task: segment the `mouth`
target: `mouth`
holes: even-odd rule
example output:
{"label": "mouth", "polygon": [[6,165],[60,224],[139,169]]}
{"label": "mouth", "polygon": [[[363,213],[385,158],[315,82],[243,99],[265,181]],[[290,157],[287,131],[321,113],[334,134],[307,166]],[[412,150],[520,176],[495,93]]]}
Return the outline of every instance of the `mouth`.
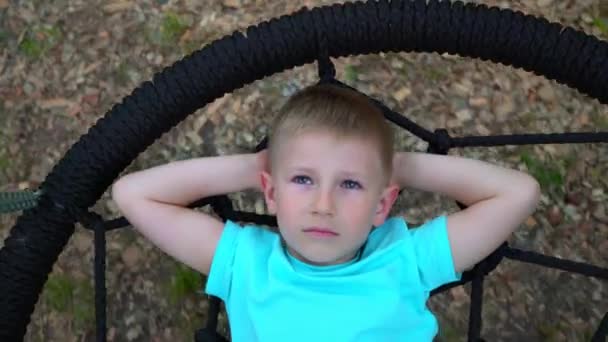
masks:
{"label": "mouth", "polygon": [[302,230],[306,233],[309,233],[315,236],[335,236],[339,235],[338,233],[327,228],[319,227],[312,227]]}

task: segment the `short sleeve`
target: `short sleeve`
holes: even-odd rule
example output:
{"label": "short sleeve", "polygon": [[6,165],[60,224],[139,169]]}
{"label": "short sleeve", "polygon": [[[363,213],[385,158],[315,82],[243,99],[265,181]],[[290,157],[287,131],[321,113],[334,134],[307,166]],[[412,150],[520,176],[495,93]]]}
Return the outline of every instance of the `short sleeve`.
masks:
{"label": "short sleeve", "polygon": [[211,265],[205,288],[205,292],[210,295],[216,296],[226,302],[229,293],[232,279],[232,271],[237,247],[240,234],[242,230],[240,226],[232,221],[227,220],[217,245],[216,250]]}
{"label": "short sleeve", "polygon": [[447,231],[447,216],[439,216],[434,219],[429,221],[418,227],[409,230],[410,232],[415,252],[419,274],[423,285],[430,291],[444,284],[459,280],[461,279],[462,274],[455,271],[453,258]]}

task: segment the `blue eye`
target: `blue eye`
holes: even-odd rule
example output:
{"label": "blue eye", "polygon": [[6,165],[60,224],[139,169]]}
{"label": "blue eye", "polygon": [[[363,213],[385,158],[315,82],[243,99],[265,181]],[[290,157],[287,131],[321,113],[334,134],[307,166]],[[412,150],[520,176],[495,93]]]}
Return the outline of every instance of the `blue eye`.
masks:
{"label": "blue eye", "polygon": [[309,177],[305,176],[297,175],[299,176],[294,176],[292,179],[292,181],[298,184],[306,184],[306,181],[311,179]]}
{"label": "blue eye", "polygon": [[361,186],[358,182],[351,180],[347,180],[343,183],[345,184],[349,184],[346,187],[349,189],[356,189],[361,188]]}

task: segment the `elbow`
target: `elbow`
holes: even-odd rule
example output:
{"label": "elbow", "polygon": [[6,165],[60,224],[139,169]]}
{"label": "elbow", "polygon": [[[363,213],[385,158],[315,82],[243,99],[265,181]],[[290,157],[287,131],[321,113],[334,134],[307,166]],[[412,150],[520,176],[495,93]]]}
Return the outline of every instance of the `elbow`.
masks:
{"label": "elbow", "polygon": [[114,183],[111,188],[111,197],[114,202],[120,207],[119,203],[123,203],[124,198],[128,196],[132,195],[129,184],[124,176]]}
{"label": "elbow", "polygon": [[542,193],[541,187],[538,181],[532,176],[526,175],[526,179],[524,180],[524,184],[522,187],[522,195],[525,196],[525,200],[530,206],[532,213],[538,205],[540,201]]}

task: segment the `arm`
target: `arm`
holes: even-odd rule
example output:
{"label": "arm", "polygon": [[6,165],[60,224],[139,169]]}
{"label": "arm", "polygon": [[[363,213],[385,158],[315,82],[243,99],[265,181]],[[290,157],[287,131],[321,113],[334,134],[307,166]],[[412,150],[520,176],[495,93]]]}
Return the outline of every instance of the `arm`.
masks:
{"label": "arm", "polygon": [[259,189],[258,173],[260,166],[259,154],[242,154],[236,155],[190,159],[166,164],[126,175],[112,185],[112,197],[123,214],[136,229],[162,250],[178,260],[207,275],[224,225],[220,220],[206,214],[184,207],[201,198],[249,189]]}
{"label": "arm", "polygon": [[447,216],[448,233],[455,269],[458,273],[470,269],[501,245],[509,236],[535,209],[540,197],[540,187],[537,181],[526,173],[504,168],[481,161],[459,157],[418,153],[400,152],[395,155],[393,180],[401,188],[406,187],[445,195],[466,205],[466,209]]}

